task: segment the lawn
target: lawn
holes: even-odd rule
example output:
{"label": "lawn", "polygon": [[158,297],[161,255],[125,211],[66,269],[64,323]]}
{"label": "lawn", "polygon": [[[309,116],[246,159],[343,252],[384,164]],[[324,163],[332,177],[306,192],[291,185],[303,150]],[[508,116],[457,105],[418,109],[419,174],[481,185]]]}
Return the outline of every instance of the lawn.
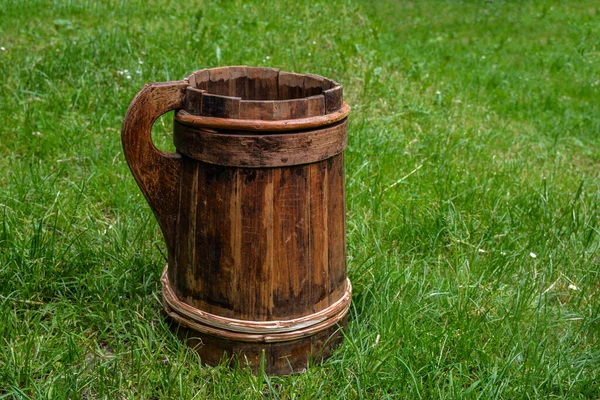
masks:
{"label": "lawn", "polygon": [[[600,4],[592,1],[297,1],[189,1],[0,1],[0,398],[143,398],[304,399],[331,398],[600,398]],[[165,246],[157,224],[128,169],[121,150],[120,127],[128,104],[144,83],[179,79],[194,70],[222,65],[274,66],[286,71],[321,74],[342,83],[352,110],[346,154],[348,269],[355,290],[345,342],[326,363],[291,377],[270,377],[241,369],[202,367],[199,358],[172,335],[159,309],[160,280]],[[153,135],[160,148],[172,150],[170,114],[158,120]]]}

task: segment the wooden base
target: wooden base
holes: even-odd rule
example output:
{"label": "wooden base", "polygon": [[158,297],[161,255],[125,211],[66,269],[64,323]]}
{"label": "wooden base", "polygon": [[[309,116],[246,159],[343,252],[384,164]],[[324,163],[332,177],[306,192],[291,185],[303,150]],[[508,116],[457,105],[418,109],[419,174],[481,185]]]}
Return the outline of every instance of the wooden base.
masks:
{"label": "wooden base", "polygon": [[230,366],[250,366],[253,372],[258,372],[261,368],[261,358],[264,358],[264,372],[269,375],[287,375],[304,372],[309,365],[319,364],[331,356],[332,352],[339,346],[343,338],[341,330],[347,326],[347,317],[344,317],[339,323],[312,336],[286,342],[268,343],[262,343],[235,341],[223,339],[200,333],[172,321],[171,328],[179,338],[198,353],[201,358],[203,364],[210,366],[217,366],[225,357]]}

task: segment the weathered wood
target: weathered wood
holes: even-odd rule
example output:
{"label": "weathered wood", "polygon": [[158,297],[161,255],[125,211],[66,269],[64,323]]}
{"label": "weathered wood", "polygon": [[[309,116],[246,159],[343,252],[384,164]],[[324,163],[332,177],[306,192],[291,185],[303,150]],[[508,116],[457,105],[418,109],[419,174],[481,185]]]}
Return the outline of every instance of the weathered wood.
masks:
{"label": "weathered wood", "polygon": [[274,106],[277,101],[253,100],[242,100],[240,103],[240,115],[239,113],[240,120],[267,120],[269,121],[274,120]]}
{"label": "weathered wood", "polygon": [[241,367],[250,366],[252,370],[258,372],[261,364],[261,357],[265,360],[264,364],[265,368],[264,372],[270,375],[288,375],[304,371],[310,365],[318,364],[331,356],[332,350],[339,346],[343,338],[341,331],[347,324],[347,318],[343,318],[339,323],[312,336],[295,341],[285,343],[267,343],[260,345],[253,343],[232,341],[201,333],[178,324],[174,323],[173,328],[176,332],[178,337],[183,340],[200,355],[202,362],[211,365],[218,365],[225,357],[231,366],[239,365]]}
{"label": "weathered wood", "polygon": [[188,79],[190,83],[190,86],[192,86],[202,90],[207,90],[210,77],[209,76],[209,72],[208,68],[203,70],[197,71],[188,76],[187,80]]}
{"label": "weathered wood", "polygon": [[230,67],[221,67],[219,68],[208,69],[208,73],[209,77],[206,91],[212,95],[217,96],[225,96],[230,97],[234,96],[230,92]]}
{"label": "weathered wood", "polygon": [[342,98],[343,94],[343,89],[341,85],[335,87],[324,91],[323,94],[325,98],[325,104],[326,112],[329,113],[333,112],[341,108],[343,102]]}
{"label": "weathered wood", "polygon": [[234,133],[223,134],[204,130],[197,130],[175,121],[174,126],[174,142],[179,152],[187,156],[206,163],[222,165],[253,168],[290,166],[317,162],[333,156],[343,151],[347,144],[347,119],[336,124],[317,130],[305,132],[276,135],[245,135]]}
{"label": "weathered wood", "polygon": [[182,157],[182,173],[180,181],[178,210],[177,217],[177,229],[175,234],[178,244],[169,255],[169,278],[171,283],[178,288],[180,295],[183,300],[193,304],[195,300],[203,291],[199,286],[202,282],[197,279],[198,272],[196,237],[197,222],[198,184],[198,176],[199,172],[198,163],[187,157]]}
{"label": "weathered wood", "polygon": [[273,272],[274,247],[273,240],[274,229],[273,222],[274,207],[273,200],[273,171],[269,169],[252,169],[240,168],[240,190],[241,218],[233,223],[240,224],[241,234],[241,247],[240,251],[243,258],[243,274],[239,277],[240,284],[234,289],[237,297],[233,309],[239,319],[264,321],[272,318],[271,293],[273,283],[271,279]]}
{"label": "weathered wood", "polygon": [[[334,324],[337,316],[341,315],[346,308],[350,306],[351,291],[347,291],[343,296],[328,307],[308,315],[289,319],[243,320],[235,318],[224,317],[195,307],[179,299],[171,285],[172,278],[168,278],[172,272],[172,268],[166,267],[161,278],[163,285],[163,299],[168,310],[177,310],[177,313],[189,320],[197,323],[221,330],[220,336],[226,338],[233,338],[236,333],[246,333],[264,335],[286,332],[290,332],[297,337],[305,336],[302,331],[315,326],[319,326],[323,324]],[[274,341],[286,341],[289,337],[285,338],[274,336]],[[265,309],[272,309],[272,304],[265,304]],[[247,341],[251,341],[245,336],[241,337]]]}
{"label": "weathered wood", "polygon": [[153,211],[165,238],[169,252],[173,252],[175,238],[181,164],[181,156],[177,153],[166,153],[157,149],[152,142],[151,129],[154,122],[164,113],[184,106],[185,89],[188,85],[188,81],[176,81],[176,82],[148,84],[136,95],[128,109],[123,124],[121,136],[124,154],[131,171],[138,185]]}
{"label": "weathered wood", "polygon": [[[313,312],[319,312],[326,308],[330,303],[330,296],[332,284],[329,280],[329,222],[328,213],[329,205],[328,201],[330,188],[328,174],[327,162],[311,163],[308,170],[310,186],[308,192],[309,218],[309,238],[310,260],[312,267],[312,284],[311,303],[313,308]],[[333,186],[333,190],[339,189]]]}
{"label": "weathered wood", "polygon": [[341,108],[328,114],[311,117],[295,119],[270,121],[271,120],[247,119],[237,119],[217,118],[201,116],[197,116],[190,114],[184,110],[179,110],[176,114],[177,121],[186,125],[198,128],[205,128],[222,130],[227,131],[239,131],[260,132],[266,134],[305,130],[321,127],[341,121],[349,115],[350,107],[344,102]]}
{"label": "weathered wood", "polygon": [[275,102],[274,111],[274,120],[280,120],[295,119],[306,118],[307,116],[308,107],[306,99],[294,99],[290,100],[284,101],[279,101]]}
{"label": "weathered wood", "polygon": [[307,117],[313,117],[318,116],[325,115],[325,100],[323,95],[317,95],[311,96],[306,98],[307,104]]}
{"label": "weathered wood", "polygon": [[[308,363],[328,356],[341,340],[339,328],[345,326],[351,295],[351,286],[346,277],[344,172],[343,151],[347,144],[347,118],[350,108],[343,102],[341,85],[322,77],[281,72],[277,69],[239,66],[196,71],[183,81],[147,85],[134,99],[124,122],[122,137],[125,155],[136,180],[158,219],[168,247],[168,267],[162,277],[164,309],[178,331],[201,356],[204,363],[215,365],[224,356],[237,357],[257,369],[263,356],[267,373],[284,374],[302,371]],[[174,123],[174,142],[178,153],[170,154],[156,150],[151,140],[151,124],[163,113],[177,108]]]}
{"label": "weathered wood", "polygon": [[[277,132],[306,129],[333,123],[345,118],[350,110],[342,101],[342,86],[328,79],[316,75],[282,72],[277,69],[239,66],[240,67],[223,67],[199,71],[188,76],[190,83],[185,110],[178,113],[177,118],[184,124],[199,127],[209,127],[215,129],[239,129],[269,132]],[[316,120],[311,117],[321,117]]]}
{"label": "weathered wood", "polygon": [[[308,249],[310,228],[307,224],[310,220],[309,211],[309,205],[306,200],[309,184],[308,166],[296,166],[288,168],[281,169],[278,178],[274,183],[276,190],[274,196],[274,206],[278,211],[274,216],[274,226],[278,227],[275,233],[274,252],[275,250],[273,280],[278,283],[274,285],[273,302],[273,310],[276,318],[282,318],[284,314],[296,317],[306,314],[309,307],[312,311],[312,304],[308,304],[311,297],[310,292],[311,266],[309,262],[310,251],[305,251]],[[293,269],[287,266],[294,265]]]}
{"label": "weathered wood", "polygon": [[306,97],[304,93],[304,87],[305,75],[298,74],[294,73],[280,72],[279,75],[279,87],[278,100],[297,99]]}
{"label": "weathered wood", "polygon": [[243,66],[238,67],[229,67],[229,95],[234,97],[247,98],[248,94],[249,86],[247,67]]}
{"label": "weathered wood", "polygon": [[330,89],[336,85],[333,81],[317,75],[310,74],[306,74],[304,85],[304,96],[309,97],[321,94],[326,90]]}
{"label": "weathered wood", "polygon": [[328,182],[330,190],[328,190],[327,211],[328,223],[328,248],[329,284],[331,285],[330,302],[340,297],[346,289],[345,283],[346,275],[346,249],[345,242],[346,238],[345,213],[345,192],[344,169],[344,161],[343,152],[326,160]]}
{"label": "weathered wood", "polygon": [[240,102],[240,98],[236,97],[218,96],[207,93],[203,93],[201,106],[202,114],[207,116],[219,118],[239,118]]}
{"label": "weathered wood", "polygon": [[[238,98],[243,102],[249,102],[241,105],[242,110],[238,117],[233,114],[229,114],[223,118],[269,120],[296,119],[332,113],[342,107],[342,86],[328,79],[316,75],[282,72],[277,69],[239,66],[240,67],[223,67],[199,71],[189,76],[190,85],[218,98],[223,97],[220,101],[213,99],[216,104],[221,104],[226,102],[228,98]],[[190,100],[190,104],[186,106],[186,110],[193,115],[208,117],[213,117],[217,115],[212,107],[206,108],[193,104],[194,100]],[[314,101],[316,96],[323,96],[323,109]],[[308,105],[307,100],[311,97],[314,104]],[[255,108],[259,113],[254,113]]]}
{"label": "weathered wood", "polygon": [[279,70],[271,68],[249,67],[247,68],[248,80],[248,89],[247,100],[277,100],[278,92],[278,80]]}
{"label": "weathered wood", "polygon": [[202,97],[205,91],[189,85],[186,89],[185,108],[189,113],[194,114],[198,114],[202,113]]}
{"label": "weathered wood", "polygon": [[236,288],[242,278],[239,274],[242,262],[239,256],[240,237],[235,237],[235,230],[240,229],[238,220],[230,217],[239,218],[240,196],[239,171],[214,165],[204,165],[198,164],[198,187],[197,202],[191,206],[196,207],[196,231],[195,242],[197,249],[196,264],[190,267],[194,270],[195,280],[188,280],[187,285],[193,285],[196,281],[196,286],[190,289],[196,292],[191,304],[200,309],[227,317],[235,317],[234,307],[237,299],[231,296],[232,291]]}

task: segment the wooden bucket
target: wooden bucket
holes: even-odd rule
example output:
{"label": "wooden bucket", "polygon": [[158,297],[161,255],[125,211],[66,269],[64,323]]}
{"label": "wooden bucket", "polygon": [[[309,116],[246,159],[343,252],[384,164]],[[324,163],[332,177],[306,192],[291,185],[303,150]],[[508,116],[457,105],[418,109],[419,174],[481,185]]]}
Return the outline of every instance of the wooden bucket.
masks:
{"label": "wooden bucket", "polygon": [[[132,173],[157,218],[168,248],[168,265],[162,277],[164,309],[175,322],[179,335],[199,353],[204,363],[215,365],[225,356],[239,355],[239,362],[255,369],[262,365],[269,374],[288,374],[303,370],[309,363],[324,360],[341,340],[340,327],[345,326],[351,295],[351,286],[346,273],[345,250],[345,200],[343,151],[347,143],[347,119],[349,107],[342,99],[342,86],[324,77],[281,72],[277,69],[253,67],[225,67],[197,71],[181,81],[147,84],[133,100],[127,112],[122,131],[124,153]],[[159,116],[171,110],[177,110],[174,119],[174,141],[177,153],[167,153],[157,150],[151,141],[151,126]]]}

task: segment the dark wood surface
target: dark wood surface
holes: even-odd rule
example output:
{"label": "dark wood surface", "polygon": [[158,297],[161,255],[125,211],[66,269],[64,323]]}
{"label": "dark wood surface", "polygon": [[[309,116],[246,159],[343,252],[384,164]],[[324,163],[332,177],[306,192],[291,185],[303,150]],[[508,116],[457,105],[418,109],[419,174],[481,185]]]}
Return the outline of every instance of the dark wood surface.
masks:
{"label": "dark wood surface", "polygon": [[[131,170],[158,221],[167,242],[169,265],[165,278],[178,302],[209,315],[215,320],[256,321],[254,330],[263,329],[259,321],[270,321],[293,330],[296,322],[301,320],[296,337],[293,332],[269,334],[269,343],[253,342],[255,335],[244,336],[244,329],[228,334],[209,329],[189,329],[201,322],[187,322],[185,314],[171,308],[167,311],[176,320],[187,326],[178,329],[208,364],[216,364],[224,356],[243,355],[255,369],[264,354],[267,373],[282,374],[300,371],[310,361],[327,357],[342,338],[337,328],[344,323],[348,305],[350,289],[346,279],[344,149],[347,142],[347,116],[350,109],[343,102],[341,85],[322,77],[282,72],[276,69],[251,67],[223,67],[195,72],[182,81],[146,85],[134,99],[126,115],[122,133],[124,153]],[[174,140],[178,153],[165,153],[156,149],[151,140],[151,126],[159,116],[170,110],[176,110]],[[254,133],[266,128],[269,134]]]}
{"label": "dark wood surface", "polygon": [[200,355],[203,364],[213,366],[223,362],[231,366],[238,366],[242,368],[248,366],[255,372],[260,372],[261,358],[264,359],[264,372],[270,375],[288,375],[302,372],[312,365],[319,364],[331,356],[332,352],[341,344],[343,337],[341,330],[347,326],[347,316],[340,323],[309,337],[287,342],[259,344],[239,341],[226,340],[209,335],[203,334],[176,323],[171,323],[171,328],[178,337],[185,342]]}
{"label": "dark wood surface", "polygon": [[343,101],[343,90],[342,86],[328,79],[316,75],[282,72],[277,69],[239,66],[241,67],[224,67],[196,72],[188,77],[190,84],[187,90],[195,92],[199,98],[185,104],[186,111],[193,115],[218,118],[243,119],[256,119],[266,121],[303,118],[328,114],[340,109]]}
{"label": "dark wood surface", "polygon": [[178,208],[180,177],[182,168],[181,155],[177,153],[166,153],[157,149],[152,142],[151,135],[151,127],[158,117],[169,111],[182,108],[185,101],[185,89],[188,85],[188,81],[178,81],[174,82],[148,84],[136,95],[128,109],[123,124],[121,137],[124,154],[131,171],[138,185],[153,211],[165,238],[169,252],[173,252],[176,235],[175,231]]}
{"label": "dark wood surface", "polygon": [[203,162],[225,166],[237,166],[254,168],[265,167],[280,167],[317,162],[331,157],[343,151],[347,144],[347,120],[318,129],[301,132],[265,135],[249,134],[242,132],[229,131],[221,133],[210,130],[195,129],[180,123],[176,120],[174,124],[174,143],[180,153],[189,157]]}
{"label": "dark wood surface", "polygon": [[344,188],[343,152],[326,160],[314,163],[282,168],[240,168],[201,163],[184,156],[183,172],[175,249],[169,261],[169,277],[179,298],[197,308],[216,314],[239,319],[260,320],[294,318],[312,313],[328,306],[340,297],[346,289]]}

